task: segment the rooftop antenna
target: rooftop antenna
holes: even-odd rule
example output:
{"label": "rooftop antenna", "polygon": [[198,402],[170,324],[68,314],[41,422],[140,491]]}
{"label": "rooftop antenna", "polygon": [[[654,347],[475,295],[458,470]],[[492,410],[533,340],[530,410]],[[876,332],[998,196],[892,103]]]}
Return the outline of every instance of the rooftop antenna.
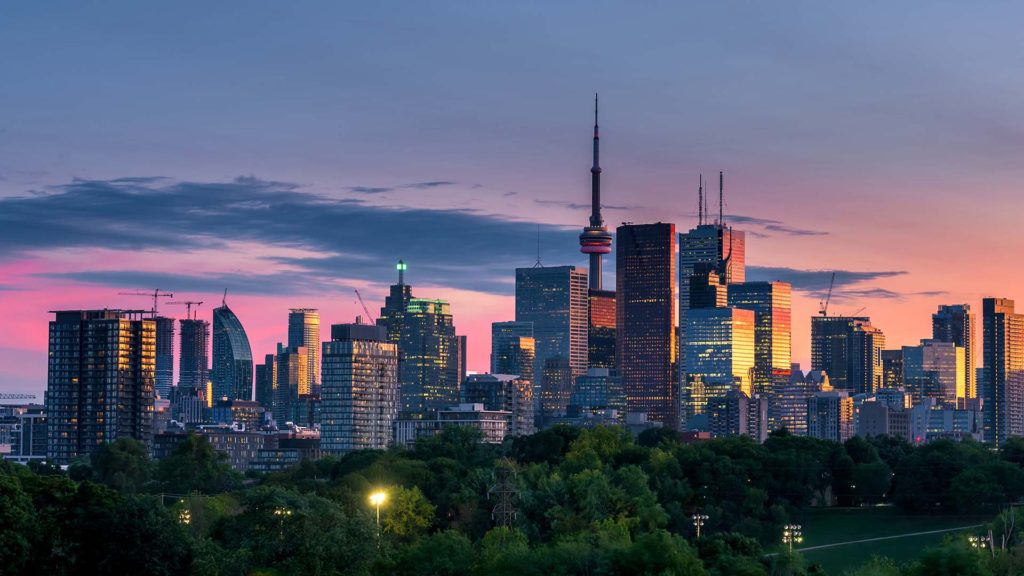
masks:
{"label": "rooftop antenna", "polygon": [[404,272],[406,271],[407,267],[403,260],[400,259],[396,267],[398,271],[399,275],[398,282],[399,285],[404,285]]}
{"label": "rooftop antenna", "polygon": [[719,186],[719,203],[720,207],[719,222],[720,225],[724,226],[724,203],[723,199],[724,181],[724,176],[722,171],[720,171]]}
{"label": "rooftop antenna", "polygon": [[535,263],[534,268],[542,267],[541,258],[541,248],[540,229],[540,225],[538,222],[537,227],[537,258]]}
{"label": "rooftop antenna", "polygon": [[699,182],[698,195],[699,199],[698,210],[698,224],[703,226],[703,214],[704,210],[703,191],[703,179],[702,174],[699,177]]}

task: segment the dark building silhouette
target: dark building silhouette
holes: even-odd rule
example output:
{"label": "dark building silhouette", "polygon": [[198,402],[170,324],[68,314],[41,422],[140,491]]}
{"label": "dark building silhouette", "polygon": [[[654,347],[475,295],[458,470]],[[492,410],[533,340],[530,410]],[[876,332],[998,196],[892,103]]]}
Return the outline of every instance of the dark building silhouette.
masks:
{"label": "dark building silhouette", "polygon": [[984,435],[985,441],[1000,445],[1012,436],[1024,436],[1024,314],[1015,313],[1014,300],[1001,298],[985,298],[982,303],[983,325],[983,359],[985,370],[983,386]]}
{"label": "dark building silhouette", "polygon": [[160,398],[168,398],[174,383],[173,377],[174,369],[174,345],[175,319],[162,316],[153,316],[156,328],[156,391]]}
{"label": "dark building silhouette", "polygon": [[812,371],[824,371],[828,374],[831,384],[835,389],[847,391],[852,394],[871,393],[882,386],[883,376],[882,372],[881,353],[885,346],[885,338],[881,330],[871,325],[868,317],[814,316],[811,320],[811,351]]}

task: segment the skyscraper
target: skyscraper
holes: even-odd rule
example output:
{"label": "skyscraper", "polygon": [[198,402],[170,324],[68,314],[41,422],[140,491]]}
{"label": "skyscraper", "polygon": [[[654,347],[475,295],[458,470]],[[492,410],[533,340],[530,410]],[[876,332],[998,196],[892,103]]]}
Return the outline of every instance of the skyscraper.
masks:
{"label": "skyscraper", "polygon": [[904,386],[903,375],[903,370],[904,362],[902,349],[893,349],[891,350],[882,350],[881,356],[883,376],[882,381],[882,387],[892,389],[901,388]]}
{"label": "skyscraper", "polygon": [[978,394],[978,383],[976,377],[975,330],[976,321],[975,316],[971,311],[970,304],[940,305],[937,312],[932,316],[932,339],[951,343],[964,348],[965,355],[964,376],[967,398],[975,398]]}
{"label": "skyscraper", "polygon": [[[412,298],[411,287],[404,282],[404,274],[407,270],[407,264],[401,260],[395,265],[398,272],[398,283],[391,285],[389,294],[385,299],[385,305],[381,308],[380,315],[376,323],[386,328],[389,340],[397,345],[402,332],[402,321],[409,302]],[[401,357],[401,349],[398,353]]]}
{"label": "skyscraper", "polygon": [[920,404],[924,398],[933,398],[941,405],[955,408],[963,405],[963,401],[966,397],[966,387],[964,366],[965,362],[965,349],[951,342],[923,339],[918,346],[902,346],[903,366],[903,382],[907,392],[911,394],[914,404]]}
{"label": "skyscraper", "polygon": [[588,301],[587,272],[574,266],[544,267],[516,268],[516,322],[532,322],[535,345],[534,380],[535,389],[543,386],[542,371],[550,358],[560,358],[566,361],[574,377],[586,373],[588,356]]}
{"label": "skyscraper", "polygon": [[814,438],[836,442],[844,442],[852,437],[854,432],[853,416],[854,412],[853,400],[846,391],[824,388],[807,399],[807,435]]}
{"label": "skyscraper", "polygon": [[459,384],[458,344],[449,303],[445,301],[419,298],[411,298],[401,321],[399,373],[402,411],[420,413],[435,413],[457,403]]}
{"label": "skyscraper", "polygon": [[[777,386],[775,392],[773,400],[778,420],[778,427],[786,429],[794,435],[803,436],[807,435],[807,401],[813,394],[819,390],[819,385],[823,382],[817,382],[814,371],[805,376],[802,371],[799,363],[792,363],[791,368],[791,375],[789,380],[784,384]],[[827,385],[827,375],[823,383]]]}
{"label": "skyscraper", "polygon": [[212,376],[214,401],[222,399],[252,400],[254,396],[253,379],[253,362],[250,344],[241,322],[224,301],[221,307],[213,309],[213,357]]}
{"label": "skyscraper", "polygon": [[589,302],[588,309],[588,367],[593,368],[615,369],[616,314],[615,291],[590,289],[588,293]]}
{"label": "skyscraper", "polygon": [[156,331],[156,354],[155,363],[156,391],[160,398],[168,398],[174,382],[173,378],[174,366],[174,345],[175,319],[162,316],[154,316]]}
{"label": "skyscraper", "polygon": [[627,406],[626,397],[619,378],[611,375],[608,368],[591,368],[586,375],[576,378],[567,410],[567,416],[573,418],[594,419],[611,423],[622,424],[625,420],[625,415]]}
{"label": "skyscraper", "polygon": [[792,290],[790,283],[780,282],[746,282],[728,285],[728,305],[738,308],[752,310],[755,314],[755,360],[752,384],[755,392],[770,397],[774,392],[774,387],[789,381],[791,366],[792,314],[791,310]]}
{"label": "skyscraper", "polygon": [[207,320],[191,319],[184,319],[179,321],[180,325],[180,340],[178,382],[179,388],[196,390],[205,388],[208,377],[209,362],[208,357],[210,330],[210,324]]}
{"label": "skyscraper", "polygon": [[540,388],[540,410],[538,425],[546,427],[557,419],[566,416],[575,378],[568,362],[564,358],[555,356],[547,359],[542,369],[542,384]]}
{"label": "skyscraper", "polygon": [[267,411],[273,411],[274,401],[277,385],[277,376],[275,356],[273,353],[265,355],[264,363],[256,365],[255,371],[256,375],[255,380],[255,400]]}
{"label": "skyscraper", "polygon": [[282,427],[288,422],[293,422],[305,420],[300,403],[301,397],[310,395],[308,372],[308,353],[305,347],[285,346],[279,343],[276,359],[277,387],[274,401],[273,414],[278,426]]}
{"label": "skyscraper", "polygon": [[853,393],[870,393],[880,387],[883,381],[882,374],[881,353],[885,346],[885,338],[881,330],[872,326],[868,317],[814,316],[811,320],[811,358],[813,371],[826,371],[833,387]]}
{"label": "skyscraper", "polygon": [[985,298],[982,303],[983,313],[983,359],[985,370],[985,380],[983,384],[984,435],[986,441],[1000,446],[1008,437],[1024,436],[1024,314],[1015,313],[1014,300],[999,298]]}
{"label": "skyscraper", "polygon": [[383,449],[392,443],[393,424],[397,414],[399,399],[398,384],[397,345],[389,342],[386,327],[358,323],[331,325],[331,341],[323,343],[321,447],[327,453],[342,453],[355,450]]}
{"label": "skyscraper", "polygon": [[320,381],[320,353],[321,349],[320,328],[320,317],[317,309],[296,308],[289,311],[288,322],[288,347],[305,347],[307,351],[307,369],[306,373],[308,380],[307,387],[313,393],[318,392]]}
{"label": "skyscraper", "polygon": [[57,464],[67,464],[77,456],[93,454],[100,444],[123,438],[133,438],[150,447],[152,443],[152,423],[154,410],[155,382],[156,325],[152,319],[132,319],[128,313],[117,310],[72,310],[55,312],[55,319],[49,323],[49,348],[46,408],[48,419],[48,459]]}
{"label": "skyscraper", "polygon": [[741,391],[748,399],[753,396],[753,380],[756,364],[756,335],[755,322],[756,316],[755,311],[737,308],[699,308],[690,310],[686,331],[688,338],[685,348],[687,358],[686,407],[686,416],[688,420],[705,413],[711,402],[725,397],[732,390]]}
{"label": "skyscraper", "polygon": [[676,341],[677,318],[676,267],[676,236],[674,223],[637,224],[625,224],[617,228],[616,281],[616,363],[626,395],[629,412],[645,412],[649,419],[673,428],[679,427],[677,382],[675,372],[678,349]]}
{"label": "skyscraper", "polygon": [[522,350],[527,344],[531,351],[533,350],[533,323],[526,322],[504,321],[504,322],[492,322],[490,372],[496,374],[522,374],[527,371],[532,382],[533,370],[533,355],[531,352],[529,364],[522,364]]}

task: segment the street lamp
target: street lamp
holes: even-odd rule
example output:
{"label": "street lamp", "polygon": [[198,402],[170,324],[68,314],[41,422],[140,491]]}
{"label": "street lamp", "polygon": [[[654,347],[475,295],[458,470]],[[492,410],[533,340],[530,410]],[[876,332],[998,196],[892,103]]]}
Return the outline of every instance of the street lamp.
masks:
{"label": "street lamp", "polygon": [[696,538],[700,540],[701,534],[701,528],[709,518],[709,516],[705,514],[692,514],[692,520],[694,525],[696,529]]}
{"label": "street lamp", "polygon": [[371,505],[375,506],[376,510],[376,522],[379,530],[380,527],[380,508],[386,499],[386,493],[382,491],[378,491],[371,494],[369,498]]}
{"label": "street lamp", "polygon": [[784,526],[783,537],[782,539],[783,543],[788,545],[790,554],[792,555],[794,543],[801,544],[803,540],[802,536],[801,525],[795,524],[788,524]]}
{"label": "street lamp", "polygon": [[978,549],[987,547],[989,540],[988,536],[972,536],[967,537],[972,548]]}

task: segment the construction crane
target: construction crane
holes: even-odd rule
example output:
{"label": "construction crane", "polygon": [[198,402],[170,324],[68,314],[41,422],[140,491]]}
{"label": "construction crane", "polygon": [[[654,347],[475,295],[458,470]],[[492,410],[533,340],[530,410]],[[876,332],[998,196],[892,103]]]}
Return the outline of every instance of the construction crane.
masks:
{"label": "construction crane", "polygon": [[361,295],[358,290],[359,289],[354,289],[356,295],[370,323],[373,324],[375,323],[375,319],[366,305]]}
{"label": "construction crane", "polygon": [[820,302],[820,308],[819,312],[822,317],[826,317],[829,304],[834,285],[835,277],[835,273],[833,270],[831,277],[830,283],[826,298],[824,301]]}
{"label": "construction crane", "polygon": [[145,296],[151,297],[153,300],[153,305],[152,312],[154,316],[157,314],[158,302],[159,298],[173,298],[173,293],[165,292],[161,292],[159,288],[152,291],[141,291],[141,290],[129,292],[119,292],[118,295]]}
{"label": "construction crane", "polygon": [[852,316],[856,316],[862,312],[867,309],[866,305],[865,307],[862,307],[850,315]]}
{"label": "construction crane", "polygon": [[32,394],[14,393],[0,393],[0,400],[19,400],[36,399],[36,395]]}
{"label": "construction crane", "polygon": [[186,305],[186,318],[192,320],[196,319],[192,315],[192,306],[195,305],[198,313],[198,307],[202,305],[204,301],[176,301],[172,302],[168,302],[169,305]]}

